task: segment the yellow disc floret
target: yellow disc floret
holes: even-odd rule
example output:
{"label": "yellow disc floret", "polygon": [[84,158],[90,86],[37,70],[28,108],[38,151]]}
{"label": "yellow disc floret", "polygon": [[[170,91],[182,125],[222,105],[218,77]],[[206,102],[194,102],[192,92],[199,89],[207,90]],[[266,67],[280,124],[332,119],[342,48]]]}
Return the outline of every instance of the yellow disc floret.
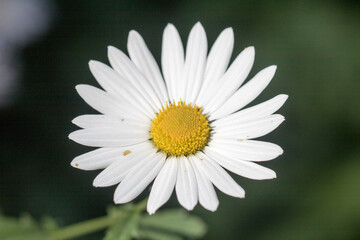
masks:
{"label": "yellow disc floret", "polygon": [[203,149],[209,140],[210,130],[209,123],[206,118],[206,116],[201,113],[202,109],[196,106],[187,105],[179,100],[178,105],[174,104],[168,105],[160,111],[152,122],[151,129],[151,136],[154,143],[159,150],[171,156],[180,156],[193,154]]}

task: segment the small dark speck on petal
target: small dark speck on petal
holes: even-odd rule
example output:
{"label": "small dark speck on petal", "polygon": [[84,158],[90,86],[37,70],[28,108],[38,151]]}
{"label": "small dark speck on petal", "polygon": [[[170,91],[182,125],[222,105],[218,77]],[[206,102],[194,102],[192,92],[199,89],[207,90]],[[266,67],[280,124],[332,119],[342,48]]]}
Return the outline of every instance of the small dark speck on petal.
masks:
{"label": "small dark speck on petal", "polygon": [[129,150],[125,150],[123,153],[124,157],[125,156],[131,153],[131,151]]}

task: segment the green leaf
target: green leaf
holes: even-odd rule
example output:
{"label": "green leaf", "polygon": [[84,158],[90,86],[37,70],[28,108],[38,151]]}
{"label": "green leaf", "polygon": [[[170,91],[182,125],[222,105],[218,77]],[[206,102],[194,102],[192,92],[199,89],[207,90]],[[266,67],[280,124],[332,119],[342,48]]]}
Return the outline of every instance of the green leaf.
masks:
{"label": "green leaf", "polygon": [[163,211],[151,216],[145,216],[141,221],[141,226],[145,228],[155,229],[167,231],[179,234],[180,235],[193,238],[200,238],[204,236],[206,232],[206,226],[204,222],[198,217],[189,215],[185,210],[181,209],[174,209],[168,210]]}
{"label": "green leaf", "polygon": [[46,231],[53,231],[59,228],[59,226],[55,219],[49,216],[44,216],[41,220],[40,224],[42,229]]}
{"label": "green leaf", "polygon": [[124,207],[120,208],[113,208],[109,209],[109,215],[114,218],[114,224],[108,228],[104,240],[129,240],[138,236],[138,230],[140,219],[140,212],[137,211],[136,212],[132,204],[130,207],[125,205]]}
{"label": "green leaf", "polygon": [[139,237],[140,239],[157,240],[182,240],[182,237],[179,236],[173,233],[169,233],[161,231],[154,230],[148,229],[141,229],[139,232]]}
{"label": "green leaf", "polygon": [[[28,214],[25,214],[19,218],[7,217],[0,215],[0,239],[3,240],[25,240],[23,239],[30,240],[51,240],[47,234],[46,229],[41,226]],[[55,224],[54,220],[51,221]]]}
{"label": "green leaf", "polygon": [[127,216],[130,214],[134,211],[134,206],[131,202],[120,207],[116,206],[112,206],[108,207],[107,212],[109,214],[106,214],[115,220],[116,220],[119,218],[124,218],[122,217]]}
{"label": "green leaf", "polygon": [[6,238],[1,238],[1,240],[52,240],[51,238],[44,233],[40,232],[19,232],[21,233],[17,233],[11,236],[5,237]]}

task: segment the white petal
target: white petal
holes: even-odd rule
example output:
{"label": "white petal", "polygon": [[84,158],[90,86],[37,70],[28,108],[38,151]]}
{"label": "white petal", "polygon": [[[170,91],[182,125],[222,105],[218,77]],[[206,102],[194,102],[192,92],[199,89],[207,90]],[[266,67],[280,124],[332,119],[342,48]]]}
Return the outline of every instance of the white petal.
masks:
{"label": "white petal", "polygon": [[122,105],[129,106],[132,111],[138,114],[144,114],[150,118],[152,118],[153,111],[148,105],[144,104],[144,100],[142,95],[126,80],[120,75],[108,66],[100,62],[93,60],[89,62],[89,66],[92,73],[101,86],[109,93],[117,97],[122,104]]}
{"label": "white petal", "polygon": [[175,100],[176,102],[180,100],[179,88],[182,81],[182,76],[184,65],[184,51],[180,36],[176,28],[172,24],[168,24],[164,30],[162,42],[162,55],[161,59],[163,75],[167,86],[169,97],[171,102]]}
{"label": "white petal", "polygon": [[199,201],[202,206],[206,209],[211,211],[215,211],[218,207],[219,203],[215,190],[210,180],[202,173],[198,170],[194,161],[200,161],[199,157],[193,156],[188,156],[189,160],[193,168],[196,178],[198,187]]}
{"label": "white petal", "polygon": [[158,175],[155,180],[152,187],[147,204],[147,210],[149,214],[155,213],[161,206],[167,202],[173,192],[177,177],[178,166],[177,159],[173,157],[169,157],[171,158],[166,159],[165,163],[163,167]]}
{"label": "white petal", "polygon": [[114,202],[118,204],[125,203],[130,201],[137,197],[150,183],[157,175],[160,171],[165,161],[166,157],[163,153],[156,153],[152,154],[145,158],[145,160],[134,166],[132,170],[128,173],[124,179],[115,190],[114,198]]}
{"label": "white petal", "polygon": [[270,82],[274,75],[276,70],[276,66],[271,66],[264,69],[257,74],[247,83],[238,90],[219,108],[210,115],[209,120],[212,120],[220,118],[230,114],[242,108],[254,100],[267,86]]}
{"label": "white petal", "polygon": [[207,48],[207,40],[205,31],[202,25],[198,22],[192,29],[189,35],[187,44],[186,53],[186,57],[184,67],[183,84],[183,91],[181,95],[187,103],[193,103],[198,95],[201,85],[202,85],[206,62]]}
{"label": "white petal", "polygon": [[140,129],[144,131],[149,130],[151,125],[151,121],[148,120],[142,121],[132,119],[128,119],[113,117],[109,115],[93,114],[85,114],[87,115],[83,115],[79,116],[72,120],[72,123],[82,128],[116,128],[120,125],[126,127],[130,127]]}
{"label": "white petal", "polygon": [[84,129],[75,131],[69,134],[69,138],[74,141],[81,144],[86,146],[97,147],[115,147],[128,146],[146,141],[146,140],[150,139],[150,134],[147,130],[145,132],[135,128],[123,127],[117,128],[100,128]]}
{"label": "white petal", "polygon": [[143,100],[146,100],[145,103],[151,106],[152,110],[155,112],[161,108],[161,104],[154,90],[147,80],[133,62],[121,51],[113,46],[108,46],[108,57],[112,67],[121,75],[143,96]]}
{"label": "white petal", "polygon": [[245,192],[232,178],[220,165],[206,155],[200,152],[196,155],[200,161],[197,160],[192,162],[195,163],[197,169],[209,179],[218,189],[226,194],[234,197],[243,198],[245,197]]}
{"label": "white petal", "polygon": [[155,91],[158,97],[163,105],[164,106],[166,105],[166,101],[169,101],[164,81],[161,74],[159,67],[150,51],[147,46],[145,42],[138,32],[133,30],[129,32],[128,43],[128,51],[131,59],[143,74],[148,80]]}
{"label": "white petal", "polygon": [[229,126],[223,127],[218,127],[214,128],[214,133],[212,137],[215,139],[218,138],[235,138],[238,140],[257,138],[265,135],[271,132],[279,126],[285,119],[282,115],[278,114],[274,114],[269,116],[252,121],[247,122],[236,125]]}
{"label": "white petal", "polygon": [[[120,101],[115,97],[109,93],[103,91],[99,89],[89,85],[76,85],[76,89],[79,95],[83,98],[86,103],[99,112],[103,114],[109,115],[123,119],[131,118],[145,121],[143,116],[131,111],[128,106]],[[146,117],[145,119],[151,119]]]}
{"label": "white petal", "polygon": [[248,122],[251,120],[253,120],[268,116],[272,114],[278,110],[284,104],[288,97],[288,95],[282,94],[281,94],[267,101],[251,107],[247,108],[235,113],[225,117],[218,119],[213,122],[212,121],[212,126],[219,127],[224,126],[237,125],[244,122]]}
{"label": "white petal", "polygon": [[208,92],[211,86],[217,85],[219,80],[225,72],[230,60],[232,54],[234,43],[234,34],[232,28],[228,28],[223,30],[213,45],[208,56],[204,76],[204,81],[201,88],[198,98],[196,100],[196,104],[199,106],[204,106],[212,96]]}
{"label": "white petal", "polygon": [[248,161],[266,161],[271,160],[277,157],[283,153],[283,151],[281,147],[275,144],[267,142],[260,141],[248,140],[239,141],[235,139],[213,139],[209,143],[209,149],[225,155],[230,156],[236,159]]}
{"label": "white petal", "polygon": [[227,169],[232,172],[244,177],[257,180],[271,179],[276,178],[276,173],[272,170],[249,161],[244,161],[235,159],[231,157],[226,154],[221,154],[217,152],[213,151],[210,150],[212,149],[207,147],[204,149],[204,153],[209,156],[223,167]]}
{"label": "white petal", "polygon": [[126,175],[130,172],[132,168],[138,164],[142,163],[146,157],[156,152],[156,149],[148,142],[144,143],[131,146],[125,148],[121,148],[121,151],[114,162],[104,170],[94,179],[93,184],[96,187],[104,187],[111,186],[118,183],[124,179]]}
{"label": "white petal", "polygon": [[121,148],[101,148],[94,150],[81,155],[73,159],[72,163],[71,161],[71,166],[84,170],[93,170],[102,169],[108,166],[118,159],[120,158],[123,153],[124,150]]}
{"label": "white petal", "polygon": [[210,113],[214,111],[222,105],[228,98],[232,96],[235,92],[245,80],[249,73],[252,67],[254,60],[255,52],[254,47],[248,47],[240,53],[223,76],[219,81],[218,84],[210,88],[208,94],[212,97],[209,102],[204,105],[205,110]]}
{"label": "white petal", "polygon": [[197,184],[194,172],[191,165],[186,157],[185,158],[184,156],[177,159],[178,163],[178,169],[176,186],[176,190],[177,198],[179,202],[184,208],[188,210],[192,210],[195,206],[197,204],[198,196]]}

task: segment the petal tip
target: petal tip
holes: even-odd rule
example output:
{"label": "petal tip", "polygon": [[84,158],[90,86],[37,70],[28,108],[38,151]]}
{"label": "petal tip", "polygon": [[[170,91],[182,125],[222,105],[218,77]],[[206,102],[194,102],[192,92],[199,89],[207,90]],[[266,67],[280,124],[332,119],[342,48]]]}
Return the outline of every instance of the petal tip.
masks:
{"label": "petal tip", "polygon": [[246,47],[245,50],[252,53],[255,53],[255,47],[253,46],[248,46],[250,47]]}
{"label": "petal tip", "polygon": [[93,76],[97,76],[96,75],[99,71],[97,67],[96,61],[92,60],[91,59],[88,63],[89,68],[91,72],[93,75]]}
{"label": "petal tip", "polygon": [[181,205],[188,211],[192,211],[193,210],[195,206],[189,206]]}
{"label": "petal tip", "polygon": [[270,69],[274,71],[278,70],[277,69],[277,65],[273,65],[269,66],[269,68]]}
{"label": "petal tip", "polygon": [[73,138],[74,132],[73,132],[69,134],[68,137],[69,139],[74,140]]}
{"label": "petal tip", "polygon": [[100,187],[101,187],[99,183],[99,179],[96,177],[93,181],[92,185],[97,188]]}
{"label": "petal tip", "polygon": [[117,204],[122,204],[127,202],[120,198],[114,198],[114,203]]}
{"label": "petal tip", "polygon": [[184,201],[184,199],[182,200],[181,201],[178,197],[178,200],[181,206],[187,210],[188,211],[192,211],[195,207],[197,205],[197,201],[189,200],[191,201]]}
{"label": "petal tip", "polygon": [[99,67],[99,68],[102,67],[106,66],[105,64],[99,61],[95,60],[90,60],[89,63],[88,63],[91,70],[94,70]]}
{"label": "petal tip", "polygon": [[245,198],[245,192],[242,188],[238,190],[236,197],[241,198]]}
{"label": "petal tip", "polygon": [[171,23],[168,23],[164,29],[164,34],[168,32],[173,31],[177,32],[175,25]]}
{"label": "petal tip", "polygon": [[285,102],[289,97],[289,95],[285,94],[279,94],[278,97],[280,98]]}
{"label": "petal tip", "polygon": [[281,95],[283,98],[284,104],[286,102],[289,97],[289,95],[285,94],[281,94]]}
{"label": "petal tip", "polygon": [[207,210],[212,212],[216,212],[216,211],[218,207],[216,206],[215,208],[211,207],[212,208],[206,208]]}
{"label": "petal tip", "polygon": [[279,155],[281,155],[285,152],[284,151],[280,146],[278,146],[279,150],[278,148],[279,152]]}
{"label": "petal tip", "polygon": [[111,53],[117,50],[117,48],[111,45],[108,45],[107,48],[108,49],[108,53]]}
{"label": "petal tip", "polygon": [[214,204],[210,204],[209,206],[209,204],[205,206],[203,206],[205,209],[209,211],[214,212],[218,209],[219,203],[219,201],[218,201]]}
{"label": "petal tip", "polygon": [[276,72],[277,68],[277,66],[276,65],[272,65],[264,69],[262,70],[264,71],[260,71],[266,76],[266,80],[267,79],[270,81],[274,76]]}
{"label": "petal tip", "polygon": [[135,30],[131,30],[129,31],[128,40],[128,44],[131,43],[132,40],[135,40],[141,38],[141,35]]}
{"label": "petal tip", "polygon": [[156,211],[150,210],[148,209],[147,211],[149,215],[151,215],[155,214]]}
{"label": "petal tip", "polygon": [[77,162],[77,158],[74,158],[70,163],[71,166],[75,168],[78,168],[79,166]]}
{"label": "petal tip", "polygon": [[158,209],[152,206],[147,205],[147,213],[148,211],[149,215],[153,215],[157,210]]}
{"label": "petal tip", "polygon": [[132,30],[129,31],[129,37],[131,35],[138,34],[138,32],[137,31],[132,29]]}
{"label": "petal tip", "polygon": [[200,31],[201,32],[205,32],[205,30],[203,26],[199,20],[194,26],[192,30]]}
{"label": "petal tip", "polygon": [[232,27],[229,27],[225,29],[224,28],[223,33],[231,36],[232,35],[233,36],[234,35],[234,31]]}
{"label": "petal tip", "polygon": [[79,84],[75,86],[76,91],[79,93],[80,96],[81,94],[84,90],[89,88],[90,86],[86,84]]}
{"label": "petal tip", "polygon": [[71,121],[74,125],[78,125],[79,121],[79,117],[80,119],[79,115],[78,117],[76,117]]}

